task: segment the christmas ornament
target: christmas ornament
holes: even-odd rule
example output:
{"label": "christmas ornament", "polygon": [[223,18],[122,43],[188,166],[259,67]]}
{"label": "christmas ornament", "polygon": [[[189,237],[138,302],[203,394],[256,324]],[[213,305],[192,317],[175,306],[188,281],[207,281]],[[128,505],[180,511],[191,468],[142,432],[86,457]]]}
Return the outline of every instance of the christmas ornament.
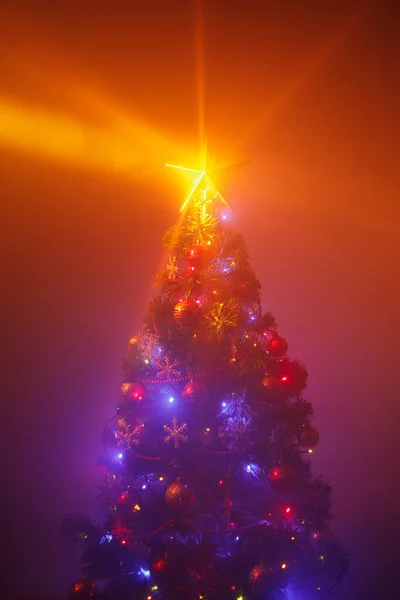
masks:
{"label": "christmas ornament", "polygon": [[253,589],[265,588],[271,585],[271,581],[274,575],[274,571],[271,567],[267,567],[260,563],[254,566],[250,572],[249,577],[249,582]]}
{"label": "christmas ornament", "polygon": [[[121,393],[126,396],[133,400],[138,401],[143,400],[146,394],[146,390],[145,390],[144,386],[137,382],[128,384],[124,384],[121,388]],[[124,392],[122,392],[122,388],[124,388]]]}
{"label": "christmas ornament", "polygon": [[155,366],[157,370],[156,375],[157,379],[170,379],[178,377],[181,375],[181,371],[177,368],[179,365],[179,361],[168,356],[163,356],[157,361]]}
{"label": "christmas ornament", "polygon": [[205,390],[205,386],[201,383],[197,381],[189,381],[185,386],[182,391],[182,395],[187,401],[192,402],[196,399],[198,399],[201,394]]}
{"label": "christmas ornament", "polygon": [[130,338],[128,344],[130,348],[134,347],[138,343],[139,337],[137,335]]}
{"label": "christmas ornament", "polygon": [[94,583],[86,579],[82,579],[73,584],[70,590],[69,597],[72,600],[85,600],[91,598],[95,595],[97,591],[96,587]]}
{"label": "christmas ornament", "polygon": [[193,492],[188,485],[184,484],[179,477],[176,481],[169,485],[166,491],[165,497],[168,507],[172,510],[187,510],[191,508],[193,504],[194,500],[194,496]]}
{"label": "christmas ornament", "polygon": [[202,199],[203,193],[194,204],[186,220],[183,225],[184,234],[185,233],[195,240],[198,245],[209,245],[213,242],[216,229],[218,223],[218,219],[205,211],[205,206],[209,201]]}
{"label": "christmas ornament", "polygon": [[132,385],[131,383],[123,383],[121,386],[120,391],[122,396],[128,396],[131,389]]}
{"label": "christmas ornament", "polygon": [[274,358],[278,358],[283,356],[287,353],[288,347],[287,341],[283,338],[278,335],[279,334],[274,334],[267,344],[267,349],[270,355],[274,357]]}
{"label": "christmas ornament", "polygon": [[165,443],[171,443],[175,449],[179,449],[182,443],[188,443],[188,437],[186,433],[187,429],[187,423],[182,423],[178,424],[177,420],[174,416],[171,426],[167,425],[163,426],[164,430],[167,434],[164,438]]}
{"label": "christmas ornament", "polygon": [[171,282],[175,282],[177,278],[178,268],[177,261],[177,257],[172,255],[173,256],[169,255],[168,262],[165,269],[166,277],[167,280]]}
{"label": "christmas ornament", "polygon": [[124,446],[129,447],[133,445],[140,445],[140,436],[143,430],[144,425],[141,420],[135,418],[133,423],[128,423],[126,416],[122,416],[117,418],[117,425],[116,438],[118,446]]}
{"label": "christmas ornament", "polygon": [[160,358],[162,356],[163,350],[157,335],[149,333],[143,333],[139,336],[138,345],[138,351],[142,358],[144,363],[148,365],[154,365]]}
{"label": "christmas ornament", "polygon": [[179,302],[175,305],[174,310],[174,316],[175,320],[180,326],[185,327],[190,327],[194,325],[196,321],[200,311],[199,307],[196,302],[192,300],[187,299]]}
{"label": "christmas ornament", "polygon": [[309,425],[302,429],[298,437],[299,443],[300,446],[306,449],[312,449],[318,444],[319,440],[319,433],[315,428]]}
{"label": "christmas ornament", "polygon": [[269,482],[271,486],[276,492],[283,493],[290,491],[294,480],[295,472],[293,468],[289,466],[283,465],[278,466],[270,470],[269,475]]}
{"label": "christmas ornament", "polygon": [[239,314],[239,304],[235,298],[231,298],[226,302],[218,302],[214,303],[213,307],[206,316],[206,320],[208,321],[208,329],[209,337],[214,340],[221,340],[224,336],[227,329],[236,327]]}
{"label": "christmas ornament", "polygon": [[191,246],[188,252],[187,256],[187,260],[189,263],[189,265],[195,269],[204,269],[207,265],[210,260],[211,254],[211,245],[204,245],[196,244]]}

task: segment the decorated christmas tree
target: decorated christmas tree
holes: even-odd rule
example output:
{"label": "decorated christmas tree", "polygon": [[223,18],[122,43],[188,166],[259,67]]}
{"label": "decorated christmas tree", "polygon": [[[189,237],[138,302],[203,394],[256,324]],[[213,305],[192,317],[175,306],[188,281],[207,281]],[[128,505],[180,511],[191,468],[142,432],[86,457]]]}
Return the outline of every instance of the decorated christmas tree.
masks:
{"label": "decorated christmas tree", "polygon": [[76,600],[98,596],[115,600],[279,600],[307,600],[332,598],[347,569],[346,555],[330,530],[331,487],[325,477],[312,475],[309,457],[320,438],[312,423],[313,407],[304,396],[308,371],[300,361],[288,356],[288,344],[278,332],[274,317],[260,307],[260,285],[251,267],[243,236],[229,228],[229,207],[205,173],[201,173],[182,211],[181,220],[165,234],[166,265],[155,281],[157,288],[139,333],[131,337],[123,364],[123,380],[116,411],[105,432],[104,480],[100,497],[106,517],[100,527],[84,517],[66,518],[64,525],[67,536],[82,543],[83,578],[72,587],[70,596]]}

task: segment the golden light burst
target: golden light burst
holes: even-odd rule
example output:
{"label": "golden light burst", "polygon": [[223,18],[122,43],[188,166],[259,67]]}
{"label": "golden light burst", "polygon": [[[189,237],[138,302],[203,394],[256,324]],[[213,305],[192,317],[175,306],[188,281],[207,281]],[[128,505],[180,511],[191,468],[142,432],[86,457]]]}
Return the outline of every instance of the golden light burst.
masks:
{"label": "golden light burst", "polygon": [[204,197],[203,204],[205,209],[206,203],[211,202],[210,195],[218,194],[218,199],[224,204],[228,206],[228,204],[211,180],[206,170],[206,156],[204,151],[203,168],[202,170],[195,169],[167,163],[165,165],[166,167],[173,168],[178,170],[195,174],[194,182],[189,194],[182,206],[180,210],[181,213],[185,211],[194,195],[200,186],[202,185]]}

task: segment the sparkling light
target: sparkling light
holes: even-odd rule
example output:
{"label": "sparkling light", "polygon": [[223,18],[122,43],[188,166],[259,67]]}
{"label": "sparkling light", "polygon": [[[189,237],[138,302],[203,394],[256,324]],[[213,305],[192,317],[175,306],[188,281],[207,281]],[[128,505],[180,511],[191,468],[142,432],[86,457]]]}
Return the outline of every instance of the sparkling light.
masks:
{"label": "sparkling light", "polygon": [[103,536],[100,541],[100,544],[109,543],[112,541],[113,537],[113,535],[108,533]]}
{"label": "sparkling light", "polygon": [[151,574],[150,570],[142,568],[140,568],[139,572],[144,578],[149,579]]}
{"label": "sparkling light", "polygon": [[252,476],[256,478],[259,477],[261,471],[260,466],[254,463],[250,463],[244,466],[247,473],[251,474]]}
{"label": "sparkling light", "polygon": [[[203,170],[199,170],[166,163],[165,166],[183,171],[189,172],[197,174],[194,184],[187,198],[179,211],[182,212],[185,210],[200,184],[202,183],[203,179],[207,187],[205,191],[205,197],[209,189],[216,190],[215,186],[212,183],[204,168]],[[228,206],[227,202],[224,199],[218,191],[218,197],[224,204]]]}

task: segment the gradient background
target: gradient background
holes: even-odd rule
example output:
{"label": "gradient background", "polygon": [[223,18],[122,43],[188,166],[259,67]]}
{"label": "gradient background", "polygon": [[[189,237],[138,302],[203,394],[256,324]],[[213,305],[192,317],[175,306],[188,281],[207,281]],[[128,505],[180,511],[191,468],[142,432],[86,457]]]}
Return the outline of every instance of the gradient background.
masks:
{"label": "gradient background", "polygon": [[0,159],[2,316],[2,475],[1,513],[3,588],[62,597],[79,571],[76,553],[60,539],[60,519],[71,510],[96,515],[95,490],[102,428],[114,410],[126,340],[140,327],[141,315],[152,292],[152,279],[161,262],[161,235],[175,220],[189,184],[162,167],[165,161],[195,165],[201,141],[206,131],[212,166],[247,161],[243,166],[219,172],[214,179],[234,209],[234,224],[248,239],[253,264],[263,285],[263,307],[274,312],[292,355],[304,361],[311,372],[307,397],[314,403],[321,441],[314,455],[315,471],[329,474],[334,487],[335,529],[351,553],[351,572],[338,597],[348,600],[395,599],[399,590],[399,382],[399,142],[400,126],[399,29],[395,2],[222,1],[190,2],[160,2],[4,1],[0,9]]}

